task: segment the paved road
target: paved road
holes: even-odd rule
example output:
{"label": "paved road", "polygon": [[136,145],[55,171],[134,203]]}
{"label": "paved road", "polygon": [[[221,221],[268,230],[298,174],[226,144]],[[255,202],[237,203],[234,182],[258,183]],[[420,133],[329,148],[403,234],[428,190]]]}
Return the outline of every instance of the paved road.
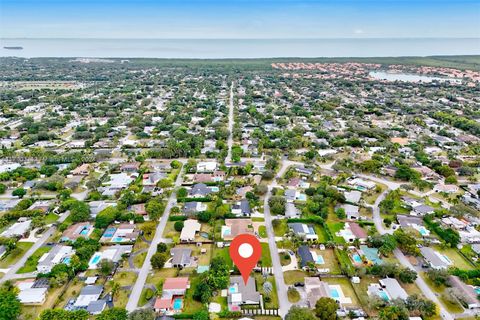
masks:
{"label": "paved road", "polygon": [[271,196],[271,190],[277,186],[277,178],[281,177],[293,162],[289,161],[282,161],[282,165],[278,172],[277,176],[269,186],[269,189],[264,201],[264,210],[265,224],[267,231],[269,248],[271,254],[273,271],[276,283],[279,306],[279,315],[284,318],[291,306],[291,304],[288,299],[287,291],[287,287],[284,280],[283,271],[278,253],[278,249],[275,241],[275,237],[272,224],[272,217],[270,213],[270,209],[268,204],[268,200]]}
{"label": "paved road", "polygon": [[[439,306],[442,319],[447,320],[453,320],[454,318],[445,308],[432,290],[419,275],[415,281],[417,285],[420,289],[425,297],[431,300]],[[384,199],[386,195],[390,190],[386,189],[377,199],[373,207],[373,217],[375,225],[379,233],[381,234],[394,233],[391,229],[388,230],[383,227],[382,220],[380,214],[379,203]],[[398,261],[405,267],[415,270],[412,265],[406,257],[399,249],[395,249],[394,254]],[[370,179],[370,176],[362,175],[358,175],[364,178],[379,182],[375,179]],[[380,182],[386,184],[390,187],[393,187],[397,184],[392,182],[388,184],[383,182]],[[382,178],[377,180],[383,180]]]}
{"label": "paved road", "polygon": [[232,151],[233,141],[233,136],[234,116],[234,102],[233,89],[234,83],[232,82],[230,90],[229,108],[228,121],[228,127],[229,135],[227,143],[228,149],[228,153],[226,158],[225,161],[227,163],[231,162]]}
{"label": "paved road", "polygon": [[[53,235],[56,230],[56,226],[51,226],[42,236],[41,238],[36,241],[33,245],[23,256],[18,262],[13,265],[0,281],[0,283],[5,281],[14,279],[19,277],[16,273],[26,262],[29,257],[33,255],[34,252],[45,244],[49,238]],[[64,222],[69,215],[71,211],[67,211],[61,215],[57,221],[59,223]]]}
{"label": "paved road", "polygon": [[[155,235],[149,248],[148,249],[146,257],[142,267],[139,272],[137,279],[131,291],[129,299],[126,308],[129,312],[131,312],[136,309],[144,286],[151,268],[150,258],[156,253],[157,248],[157,244],[161,241],[163,233],[169,217],[170,210],[176,203],[176,193],[173,191],[168,200],[168,202],[163,215],[161,218],[156,230]],[[175,184],[175,188],[181,187],[182,181],[182,172],[180,172],[176,180]]]}

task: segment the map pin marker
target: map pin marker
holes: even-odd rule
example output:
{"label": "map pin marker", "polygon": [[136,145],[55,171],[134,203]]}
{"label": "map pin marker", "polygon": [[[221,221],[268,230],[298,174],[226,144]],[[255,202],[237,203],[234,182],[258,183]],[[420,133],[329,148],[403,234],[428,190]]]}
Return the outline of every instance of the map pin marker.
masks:
{"label": "map pin marker", "polygon": [[252,235],[248,234],[240,234],[233,239],[231,243],[229,251],[232,259],[234,263],[237,267],[241,274],[245,284],[247,284],[251,270],[255,267],[261,256],[262,247],[260,243],[256,237]]}

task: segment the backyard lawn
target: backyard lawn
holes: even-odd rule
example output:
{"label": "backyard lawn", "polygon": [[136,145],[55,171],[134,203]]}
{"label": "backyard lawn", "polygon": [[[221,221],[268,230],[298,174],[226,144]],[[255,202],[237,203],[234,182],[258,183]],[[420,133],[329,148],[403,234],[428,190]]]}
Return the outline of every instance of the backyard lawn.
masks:
{"label": "backyard lawn", "polygon": [[113,278],[113,281],[117,283],[121,286],[124,286],[133,285],[137,277],[137,274],[133,272],[122,271],[116,273]]}
{"label": "backyard lawn", "polygon": [[[264,279],[263,275],[259,273],[255,273],[255,279],[257,287],[257,291],[263,295],[265,308],[269,309],[272,308],[278,308],[279,306],[277,293],[275,280],[273,276],[270,276],[265,279]],[[269,281],[272,286],[272,290],[270,294],[265,293],[264,287],[263,286],[265,282]],[[266,300],[270,300],[271,301],[266,301]],[[270,298],[265,298],[268,297]]]}
{"label": "backyard lawn", "polygon": [[323,257],[325,263],[323,264],[317,264],[317,267],[322,269],[326,268],[330,269],[330,273],[333,274],[341,274],[341,270],[334,252],[333,249],[327,249],[323,250],[317,249],[311,249],[314,251],[319,255]]}
{"label": "backyard lawn", "polygon": [[326,224],[330,231],[333,237],[335,242],[341,244],[345,244],[345,239],[344,239],[341,237],[336,236],[336,233],[343,229],[345,224],[344,222],[330,222],[330,221],[326,223]]}
{"label": "backyard lawn", "polygon": [[274,227],[274,235],[277,237],[283,237],[288,231],[287,221],[284,219],[276,219],[281,222],[277,223],[272,223]]}
{"label": "backyard lawn", "polygon": [[265,226],[259,226],[258,231],[260,237],[263,238],[267,238],[267,231]]}
{"label": "backyard lawn", "polygon": [[200,302],[193,299],[193,294],[197,285],[198,285],[200,281],[200,277],[196,276],[190,276],[190,288],[186,291],[183,308],[182,309],[182,313],[190,314],[194,314],[204,309],[204,305]]}
{"label": "backyard lawn", "polygon": [[330,285],[340,285],[341,288],[345,297],[350,298],[352,302],[351,304],[346,304],[344,305],[351,306],[361,306],[359,301],[353,288],[349,278],[322,278],[321,280],[328,283]]}
{"label": "backyard lawn", "polygon": [[44,246],[46,247],[41,247],[34,252],[27,260],[25,264],[16,272],[20,274],[25,273],[29,273],[35,271],[38,264],[39,259],[46,253],[50,251],[52,247],[48,246]]}
{"label": "backyard lawn", "polygon": [[290,270],[292,271],[288,271],[284,272],[284,278],[285,284],[290,285],[292,285],[297,282],[304,282],[304,278],[309,276],[310,275],[306,272],[301,270]]}
{"label": "backyard lawn", "polygon": [[9,254],[4,256],[0,261],[0,268],[7,268],[16,263],[26,252],[29,248],[33,246],[33,242],[17,242],[17,244],[16,248],[12,250]]}
{"label": "backyard lawn", "polygon": [[231,268],[233,268],[233,263],[231,259],[229,251],[229,247],[220,248],[216,247],[215,247],[213,251],[213,257],[223,257],[224,261],[226,261],[226,263],[230,265]]}
{"label": "backyard lawn", "polygon": [[467,270],[473,270],[474,268],[458,251],[457,249],[453,248],[448,248],[442,249],[442,248],[438,246],[434,248],[440,253],[445,255],[453,262],[453,266],[454,266],[460,269]]}

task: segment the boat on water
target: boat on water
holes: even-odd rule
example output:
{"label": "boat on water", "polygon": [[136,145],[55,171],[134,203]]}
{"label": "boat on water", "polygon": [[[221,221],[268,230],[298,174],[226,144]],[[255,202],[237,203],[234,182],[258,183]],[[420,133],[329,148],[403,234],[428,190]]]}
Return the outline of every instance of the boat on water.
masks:
{"label": "boat on water", "polygon": [[2,48],[9,50],[21,50],[24,48],[20,46],[5,46]]}

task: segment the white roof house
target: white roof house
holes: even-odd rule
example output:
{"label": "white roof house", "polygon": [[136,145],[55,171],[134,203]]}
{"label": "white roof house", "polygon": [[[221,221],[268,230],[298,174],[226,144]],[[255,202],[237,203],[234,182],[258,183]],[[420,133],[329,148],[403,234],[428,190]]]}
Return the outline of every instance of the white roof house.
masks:
{"label": "white roof house", "polygon": [[23,236],[26,232],[30,230],[31,224],[31,220],[26,220],[24,221],[15,223],[2,233],[1,236],[6,237],[12,237]]}
{"label": "white roof house", "polygon": [[41,273],[46,273],[50,272],[55,265],[62,263],[67,263],[69,258],[73,255],[74,251],[72,247],[68,246],[57,245],[51,249],[50,252],[44,254],[39,260],[37,267],[37,271]]}
{"label": "white roof house", "polygon": [[349,181],[349,184],[354,185],[358,188],[364,189],[368,189],[368,190],[372,189],[376,187],[376,185],[375,183],[371,181],[367,181],[359,178],[356,178]]}
{"label": "white roof house", "polygon": [[9,163],[7,164],[1,164],[0,167],[0,173],[9,172],[14,170],[20,167],[21,165],[18,163]]}
{"label": "white roof house", "polygon": [[217,168],[217,162],[215,161],[202,161],[197,164],[197,172],[212,172],[216,170]]}
{"label": "white roof house", "polygon": [[180,237],[180,241],[183,242],[190,242],[194,241],[196,232],[200,231],[201,225],[197,220],[189,219],[184,222],[184,226],[181,232]]}
{"label": "white roof house", "polygon": [[398,281],[394,278],[386,278],[379,280],[380,285],[387,291],[389,296],[393,299],[400,299],[404,300],[408,298],[408,294],[407,293],[400,285]]}
{"label": "white roof house", "polygon": [[35,280],[33,279],[28,279],[15,283],[19,290],[18,298],[22,304],[29,305],[42,305],[45,301],[48,288],[44,287],[34,288]]}

